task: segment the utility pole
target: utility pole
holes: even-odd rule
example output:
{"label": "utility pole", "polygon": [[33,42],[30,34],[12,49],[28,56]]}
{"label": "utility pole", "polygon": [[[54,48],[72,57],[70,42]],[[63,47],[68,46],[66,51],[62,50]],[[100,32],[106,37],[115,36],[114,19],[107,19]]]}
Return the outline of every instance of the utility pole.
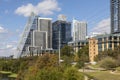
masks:
{"label": "utility pole", "polygon": [[61,37],[60,32],[60,26],[59,28],[59,66],[60,64],[60,50],[61,44],[61,40],[60,35]]}
{"label": "utility pole", "polygon": [[41,48],[40,46],[41,50],[40,54],[42,57],[42,45]]}

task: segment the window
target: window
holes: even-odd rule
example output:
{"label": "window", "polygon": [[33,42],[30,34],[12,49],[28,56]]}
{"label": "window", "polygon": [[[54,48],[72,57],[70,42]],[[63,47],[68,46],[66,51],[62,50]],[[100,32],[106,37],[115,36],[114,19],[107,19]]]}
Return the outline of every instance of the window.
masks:
{"label": "window", "polygon": [[112,36],[111,37],[110,35],[109,40],[112,40]]}

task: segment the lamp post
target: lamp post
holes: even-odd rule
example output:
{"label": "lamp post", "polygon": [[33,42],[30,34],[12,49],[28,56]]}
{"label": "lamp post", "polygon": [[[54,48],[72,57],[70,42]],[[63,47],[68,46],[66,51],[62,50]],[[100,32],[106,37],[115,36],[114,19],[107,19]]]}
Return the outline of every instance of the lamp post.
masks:
{"label": "lamp post", "polygon": [[42,57],[42,47],[41,45],[41,50],[40,54]]}
{"label": "lamp post", "polygon": [[60,26],[59,29],[59,66],[60,64],[60,50],[61,44],[60,46],[61,42],[60,33]]}

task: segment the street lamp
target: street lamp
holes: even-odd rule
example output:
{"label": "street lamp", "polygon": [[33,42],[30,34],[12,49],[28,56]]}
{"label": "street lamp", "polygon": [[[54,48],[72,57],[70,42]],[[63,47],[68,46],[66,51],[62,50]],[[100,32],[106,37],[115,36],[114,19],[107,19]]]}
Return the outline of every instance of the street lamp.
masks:
{"label": "street lamp", "polygon": [[40,54],[42,57],[42,45],[41,48],[40,46],[41,50]]}
{"label": "street lamp", "polygon": [[60,45],[61,47],[60,43],[61,45],[60,33],[60,26],[59,29],[59,66],[60,64]]}

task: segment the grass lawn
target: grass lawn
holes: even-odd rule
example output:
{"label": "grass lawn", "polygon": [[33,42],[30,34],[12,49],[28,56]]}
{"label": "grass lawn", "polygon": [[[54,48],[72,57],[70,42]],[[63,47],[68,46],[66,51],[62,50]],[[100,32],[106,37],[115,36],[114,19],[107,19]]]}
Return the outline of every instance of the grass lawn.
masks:
{"label": "grass lawn", "polygon": [[120,80],[120,75],[116,74],[111,74],[110,71],[98,71],[96,72],[85,72],[86,74],[91,76],[97,79],[98,80]]}
{"label": "grass lawn", "polygon": [[0,71],[1,74],[11,74],[13,72],[7,71]]}
{"label": "grass lawn", "polygon": [[91,67],[95,68],[99,68],[101,67],[97,64],[95,65],[90,65]]}
{"label": "grass lawn", "polygon": [[7,77],[16,78],[17,76],[17,74],[13,73],[11,74]]}
{"label": "grass lawn", "polygon": [[7,77],[16,78],[17,76],[17,74],[15,73],[13,73],[9,71],[0,71],[1,74],[9,74],[9,76]]}

